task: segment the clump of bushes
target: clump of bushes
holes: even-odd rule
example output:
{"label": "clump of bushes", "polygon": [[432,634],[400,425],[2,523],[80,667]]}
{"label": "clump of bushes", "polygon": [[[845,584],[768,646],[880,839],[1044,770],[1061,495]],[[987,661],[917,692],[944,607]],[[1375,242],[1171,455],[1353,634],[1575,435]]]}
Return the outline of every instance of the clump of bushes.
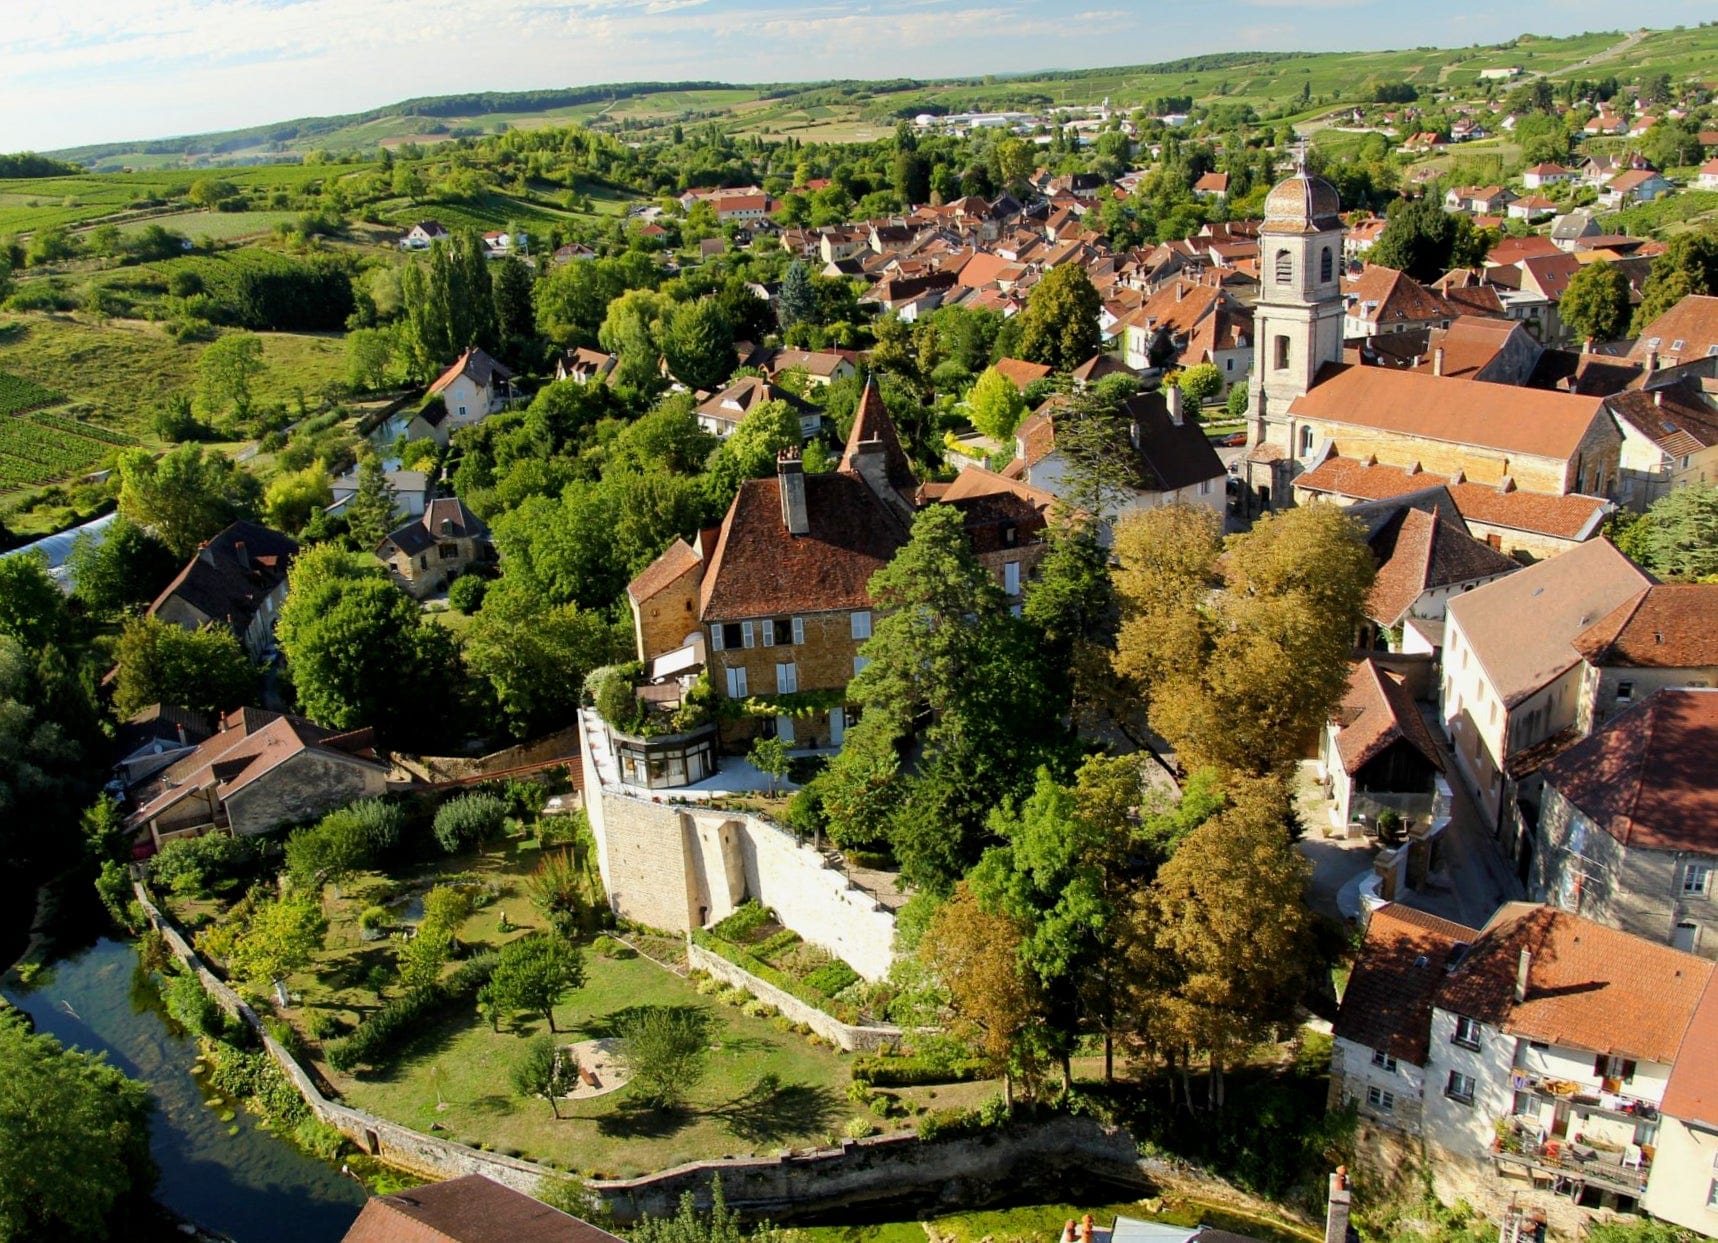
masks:
{"label": "clump of bushes", "polygon": [[260,851],[250,839],[211,832],[200,837],[172,839],[150,862],[148,871],[151,881],[182,897],[209,897],[254,874],[260,865]]}
{"label": "clump of bushes", "polygon": [[439,808],[433,821],[433,833],[441,847],[451,855],[476,846],[500,832],[507,815],[507,803],[493,794],[477,792],[453,797]]}
{"label": "clump of bushes", "polygon": [[380,1066],[384,1058],[413,1034],[429,1016],[439,1009],[460,1002],[470,1002],[490,979],[499,960],[499,954],[491,953],[476,956],[463,963],[447,979],[408,991],[371,1014],[349,1035],[328,1045],[326,1051],[329,1064],[339,1071],[348,1072],[361,1065]]}
{"label": "clump of bushes", "polygon": [[859,1056],[854,1058],[851,1069],[851,1077],[854,1082],[877,1088],[889,1087],[896,1088],[969,1081],[981,1078],[985,1072],[984,1063],[978,1059],[925,1054],[914,1056],[884,1055]]}
{"label": "clump of bushes", "polygon": [[451,608],[465,615],[475,614],[482,605],[487,589],[487,581],[474,575],[463,575],[450,584],[448,590],[448,601]]}

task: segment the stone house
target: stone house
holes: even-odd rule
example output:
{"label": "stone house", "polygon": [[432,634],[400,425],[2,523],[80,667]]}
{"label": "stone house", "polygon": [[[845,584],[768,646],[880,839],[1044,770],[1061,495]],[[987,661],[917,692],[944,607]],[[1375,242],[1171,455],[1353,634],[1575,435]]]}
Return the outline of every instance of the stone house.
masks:
{"label": "stone house", "polygon": [[1644,364],[1652,371],[1718,355],[1718,296],[1688,295],[1645,327],[1637,338],[1628,355],[1631,360]]}
{"label": "stone house", "polygon": [[135,805],[125,824],[158,848],[169,838],[221,831],[248,836],[315,819],[353,800],[385,792],[389,768],[377,758],[371,729],[337,733],[295,716],[247,708],[227,714],[218,731],[158,774],[135,793]]}
{"label": "stone house", "polygon": [[298,549],[296,540],[252,521],[239,521],[230,525],[204,545],[149,606],[148,615],[192,631],[212,624],[230,629],[253,659],[261,659],[273,646],[274,627],[287,589],[287,570]]}
{"label": "stone house", "polygon": [[1653,584],[1642,588],[1573,639],[1573,645],[1584,661],[1576,722],[1581,735],[1591,734],[1614,715],[1627,710],[1662,688],[1718,687],[1718,584]]}
{"label": "stone house", "polygon": [[1718,917],[1718,785],[1718,689],[1668,689],[1655,692],[1546,764],[1540,772],[1544,790],[1535,839],[1533,893],[1555,906],[1690,953],[1718,959],[1718,936],[1708,935]]}
{"label": "stone house", "polygon": [[1698,377],[1686,376],[1668,384],[1618,393],[1607,400],[1622,436],[1615,499],[1633,510],[1642,511],[1675,488],[1718,482],[1718,410]]}
{"label": "stone house", "polygon": [[624,1243],[616,1236],[484,1176],[472,1175],[415,1187],[408,1192],[369,1198],[341,1243],[493,1243],[504,1238],[509,1243]]}
{"label": "stone house", "polygon": [[1366,264],[1358,276],[1343,278],[1342,289],[1345,306],[1343,317],[1343,334],[1346,339],[1397,333],[1431,327],[1447,328],[1458,312],[1448,302],[1403,272],[1383,266]]}
{"label": "stone house", "polygon": [[[1584,666],[1573,640],[1651,583],[1649,577],[1602,537],[1452,598],[1447,602],[1440,709],[1457,767],[1479,806],[1484,823],[1495,832],[1503,822],[1503,809],[1514,800],[1505,788],[1511,760],[1576,723]],[[1518,843],[1506,843],[1506,849],[1514,855]]]}
{"label": "stone house", "polygon": [[[700,533],[695,543],[678,540],[628,586],[640,662],[672,664],[678,677],[703,664],[717,693],[733,701],[792,697],[784,705],[803,710],[774,717],[774,733],[802,750],[839,747],[854,716],[839,694],[865,663],[858,650],[872,633],[875,615],[867,584],[906,541],[919,505],[945,499],[960,512],[976,553],[1010,594],[1019,597],[1040,555],[1048,501],[1014,481],[996,476],[921,492],[875,384],[865,386],[838,470],[807,475],[797,450],[783,451],[775,477],[743,482],[720,527]],[[704,653],[697,660],[679,657],[701,641]]]}
{"label": "stone house", "polygon": [[496,553],[486,524],[459,500],[451,497],[432,500],[419,519],[409,522],[385,536],[375,550],[396,583],[411,596],[419,600],[440,591],[462,574],[485,569],[495,564]]}

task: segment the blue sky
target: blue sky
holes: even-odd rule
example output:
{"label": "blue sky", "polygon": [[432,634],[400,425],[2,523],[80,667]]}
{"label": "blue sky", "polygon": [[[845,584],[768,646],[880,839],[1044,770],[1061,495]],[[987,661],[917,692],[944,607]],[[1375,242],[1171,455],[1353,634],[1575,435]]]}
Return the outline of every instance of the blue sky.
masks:
{"label": "blue sky", "polygon": [[706,79],[741,82],[966,74],[1143,63],[1204,52],[1253,48],[1329,50],[1495,42],[1524,32],[1566,34],[1636,23],[1663,27],[1712,17],[1711,0],[1660,0],[1620,7],[1612,0],[1542,0],[1533,6],[1454,0],[1410,8],[1396,0],[749,0],[0,0],[5,53],[0,78],[0,152],[234,128],[303,116],[357,111],[409,97],[475,90],[511,90],[642,79]]}

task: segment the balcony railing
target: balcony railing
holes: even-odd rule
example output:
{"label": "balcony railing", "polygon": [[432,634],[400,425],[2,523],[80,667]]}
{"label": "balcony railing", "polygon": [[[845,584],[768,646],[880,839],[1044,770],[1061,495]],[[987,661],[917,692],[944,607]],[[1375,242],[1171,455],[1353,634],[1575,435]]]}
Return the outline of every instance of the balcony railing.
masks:
{"label": "balcony railing", "polygon": [[1614,1093],[1604,1092],[1573,1082],[1517,1069],[1512,1072],[1512,1088],[1518,1092],[1530,1092],[1552,1100],[1566,1102],[1574,1112],[1623,1119],[1633,1119],[1645,1122],[1656,1122],[1659,1117],[1657,1106],[1623,1092]]}
{"label": "balcony railing", "polygon": [[1629,1146],[1624,1148],[1552,1138],[1540,1141],[1532,1124],[1513,1119],[1505,1119],[1492,1146],[1494,1161],[1499,1168],[1514,1167],[1550,1178],[1557,1190],[1589,1186],[1633,1197],[1644,1194],[1652,1162],[1651,1146]]}

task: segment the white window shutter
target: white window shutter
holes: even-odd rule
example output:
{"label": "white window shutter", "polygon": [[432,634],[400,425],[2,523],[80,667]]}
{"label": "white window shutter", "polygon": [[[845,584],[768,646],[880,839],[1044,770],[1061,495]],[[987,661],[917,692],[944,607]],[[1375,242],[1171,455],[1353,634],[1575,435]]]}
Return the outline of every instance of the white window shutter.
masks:
{"label": "white window shutter", "polygon": [[802,645],[805,641],[804,618],[795,615],[792,619],[792,626],[793,644]]}
{"label": "white window shutter", "polygon": [[869,610],[858,610],[850,614],[851,636],[855,641],[862,641],[871,637],[872,631],[872,616]]}
{"label": "white window shutter", "polygon": [[711,626],[711,651],[722,651],[724,647],[723,640],[723,625],[718,623]]}
{"label": "white window shutter", "polygon": [[749,649],[754,647],[754,623],[750,621],[744,621],[742,624],[742,647]]}
{"label": "white window shutter", "polygon": [[743,669],[735,668],[726,669],[727,691],[730,698],[739,698],[741,694],[739,687],[739,676],[743,673]]}
{"label": "white window shutter", "polygon": [[768,647],[774,646],[775,638],[774,636],[775,624],[773,619],[766,619],[762,624],[762,630],[763,646]]}

